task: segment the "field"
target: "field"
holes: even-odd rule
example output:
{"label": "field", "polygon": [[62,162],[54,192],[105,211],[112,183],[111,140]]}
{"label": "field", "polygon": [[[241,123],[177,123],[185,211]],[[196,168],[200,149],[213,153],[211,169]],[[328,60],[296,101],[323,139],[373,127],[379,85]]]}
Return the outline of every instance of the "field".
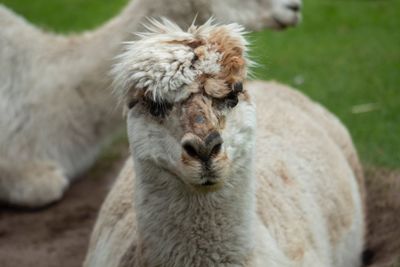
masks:
{"label": "field", "polygon": [[[299,27],[280,32],[266,31],[249,34],[252,45],[252,58],[260,64],[254,71],[255,78],[277,81],[292,85],[325,106],[339,117],[350,130],[366,170],[367,182],[370,196],[369,203],[371,231],[370,241],[371,248],[376,249],[376,266],[400,266],[400,150],[400,0],[304,0],[303,23]],[[85,243],[98,206],[112,181],[111,177],[126,152],[125,138],[121,137],[116,146],[104,153],[103,158],[86,176],[90,176],[92,181],[83,181],[75,185],[64,201],[48,209],[34,214],[10,209],[0,210],[0,259],[7,257],[10,261],[0,265],[5,267],[24,266],[74,266],[84,253]],[[46,30],[62,33],[79,32],[93,28],[104,22],[120,10],[128,0],[37,0],[33,1],[19,0],[0,0],[4,4]],[[29,222],[40,220],[41,216],[48,217],[49,230],[57,229],[46,237],[52,239],[59,227],[63,227],[59,242],[51,241],[46,247],[40,246],[49,241],[39,234],[44,225]],[[102,185],[95,189],[98,195],[90,200],[84,193],[95,178]],[[49,257],[56,261],[68,256],[73,258],[66,265],[56,264],[44,265],[40,258]],[[72,216],[75,221],[71,224],[59,225],[65,216]],[[74,196],[82,196],[82,204],[73,200]],[[81,243],[71,242],[76,237],[81,237]],[[33,237],[28,245],[23,242],[29,237]],[[20,253],[25,253],[30,259],[22,258]],[[37,245],[40,253],[35,253]],[[20,231],[15,230],[18,223]],[[60,210],[67,210],[64,215]],[[57,247],[61,243],[66,246]]]}
{"label": "field", "polygon": [[[253,58],[261,65],[255,71],[256,77],[269,80],[273,79],[292,85],[323,104],[340,117],[350,130],[364,163],[371,165],[392,168],[400,168],[400,48],[400,0],[305,0],[303,22],[299,27],[281,32],[266,31],[250,34],[253,46],[252,51]],[[62,33],[78,32],[90,29],[104,22],[120,10],[128,0],[57,0],[53,1],[37,0],[28,2],[24,0],[0,0],[0,3],[4,3],[44,29]]]}

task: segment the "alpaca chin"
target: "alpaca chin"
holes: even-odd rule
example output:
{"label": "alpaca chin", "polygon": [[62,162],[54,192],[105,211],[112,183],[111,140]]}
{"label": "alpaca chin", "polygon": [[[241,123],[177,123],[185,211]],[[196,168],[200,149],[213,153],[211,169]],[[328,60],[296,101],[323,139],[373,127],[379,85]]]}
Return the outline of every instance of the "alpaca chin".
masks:
{"label": "alpaca chin", "polygon": [[191,187],[197,192],[204,193],[210,193],[219,191],[224,187],[225,183],[223,180],[213,183],[210,183],[206,182],[206,183],[199,185],[195,185]]}
{"label": "alpaca chin", "polygon": [[207,165],[207,167],[203,164],[196,160],[188,158],[184,156],[182,158],[182,162],[184,173],[181,177],[184,183],[188,185],[192,190],[202,192],[213,192],[218,191],[224,187],[229,178],[230,173],[229,169],[230,163],[225,152],[210,161]]}

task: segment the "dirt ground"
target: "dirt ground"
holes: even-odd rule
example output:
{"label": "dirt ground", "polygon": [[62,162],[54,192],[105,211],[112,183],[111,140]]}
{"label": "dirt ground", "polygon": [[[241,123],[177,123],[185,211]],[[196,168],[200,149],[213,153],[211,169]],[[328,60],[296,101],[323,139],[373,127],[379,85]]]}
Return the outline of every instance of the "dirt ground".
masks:
{"label": "dirt ground", "polygon": [[[111,186],[116,175],[128,152],[123,151],[109,163],[104,159],[91,171],[86,174],[80,180],[73,184],[62,201],[45,209],[34,211],[20,210],[2,207],[0,209],[0,267],[74,267],[81,266],[86,250],[90,233],[95,220],[97,211]],[[368,239],[368,245],[371,251],[368,256],[373,259],[371,267],[400,267],[400,172],[393,172],[369,168],[366,172],[367,184],[369,197],[368,202],[368,209],[370,220],[370,229]]]}
{"label": "dirt ground", "polygon": [[367,202],[369,227],[368,240],[368,247],[374,254],[372,261],[371,267],[400,267],[400,171],[391,171],[373,168],[366,168],[366,174],[367,194],[368,197]]}

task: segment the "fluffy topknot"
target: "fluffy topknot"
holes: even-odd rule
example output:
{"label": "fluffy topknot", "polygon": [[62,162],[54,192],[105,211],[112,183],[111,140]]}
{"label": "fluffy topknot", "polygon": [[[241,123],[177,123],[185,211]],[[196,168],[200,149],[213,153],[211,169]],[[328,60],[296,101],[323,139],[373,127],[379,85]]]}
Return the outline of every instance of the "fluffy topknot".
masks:
{"label": "fluffy topknot", "polygon": [[216,84],[223,84],[228,86],[220,86],[227,88],[236,82],[241,81],[246,77],[247,67],[251,63],[247,57],[247,42],[244,37],[244,28],[236,23],[225,25],[216,25],[212,19],[199,26],[191,25],[187,31],[182,30],[178,25],[164,18],[160,21],[151,19],[149,24],[145,26],[148,31],[137,34],[141,39],[126,43],[125,51],[117,57],[117,62],[113,67],[111,73],[114,78],[114,90],[119,99],[124,102],[129,99],[141,96],[145,96],[155,101],[176,101],[190,94],[190,89],[200,85],[208,80],[212,80]]}

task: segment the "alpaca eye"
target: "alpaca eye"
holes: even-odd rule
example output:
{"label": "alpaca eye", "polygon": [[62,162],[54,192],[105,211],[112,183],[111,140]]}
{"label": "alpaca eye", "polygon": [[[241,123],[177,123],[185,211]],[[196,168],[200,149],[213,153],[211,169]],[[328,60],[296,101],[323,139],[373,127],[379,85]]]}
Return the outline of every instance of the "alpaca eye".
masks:
{"label": "alpaca eye", "polygon": [[148,101],[148,105],[150,113],[151,114],[156,117],[160,117],[164,118],[172,108],[172,104],[165,102],[158,102]]}
{"label": "alpaca eye", "polygon": [[235,107],[238,103],[239,100],[238,99],[237,93],[232,92],[230,93],[229,93],[227,97],[224,100],[225,106],[229,108],[231,108]]}
{"label": "alpaca eye", "polygon": [[233,92],[238,93],[244,92],[243,91],[243,83],[241,82],[239,82],[234,84],[233,83],[232,88]]}
{"label": "alpaca eye", "polygon": [[218,109],[233,108],[237,105],[239,101],[238,97],[238,93],[231,91],[228,95],[223,98],[217,99],[215,99],[213,105]]}
{"label": "alpaca eye", "polygon": [[128,108],[131,109],[136,105],[138,101],[134,100],[130,101],[128,104]]}

